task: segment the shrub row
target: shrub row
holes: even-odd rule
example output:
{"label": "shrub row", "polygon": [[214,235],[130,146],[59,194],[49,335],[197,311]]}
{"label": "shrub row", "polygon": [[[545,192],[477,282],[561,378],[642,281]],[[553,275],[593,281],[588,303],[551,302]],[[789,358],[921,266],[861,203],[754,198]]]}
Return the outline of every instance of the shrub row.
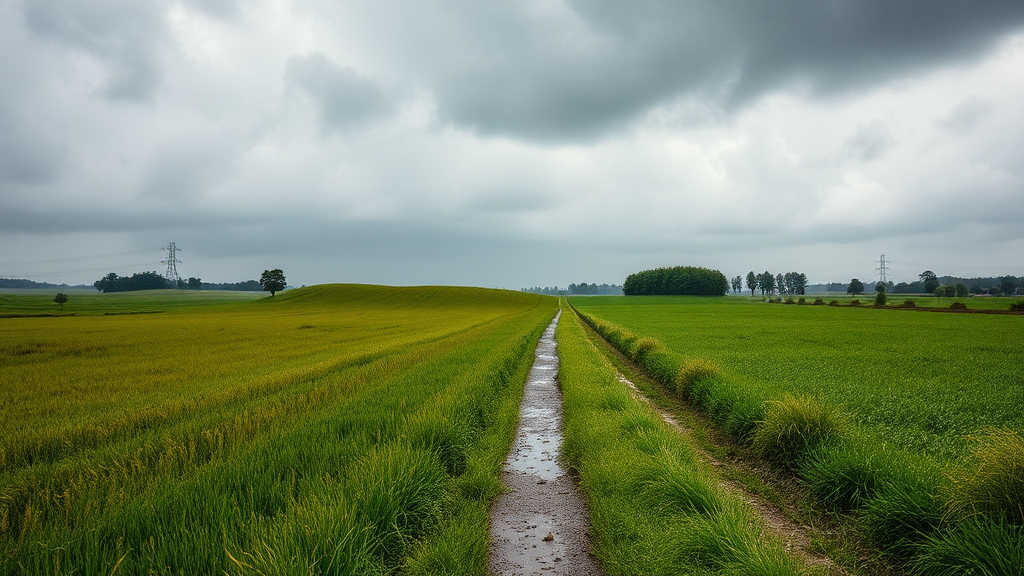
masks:
{"label": "shrub row", "polygon": [[788,395],[780,400],[764,398],[756,389],[730,383],[720,367],[703,359],[689,358],[668,350],[653,338],[639,337],[620,326],[577,312],[585,322],[661,384],[707,416],[734,439],[749,446],[757,455],[798,477],[821,502],[832,509],[855,513],[871,541],[884,551],[907,562],[915,570],[923,574],[1024,574],[1024,438],[1012,430],[990,430],[978,437],[973,458],[954,473],[942,474],[933,463],[910,454],[886,451],[854,427],[851,417],[838,408],[809,397]]}

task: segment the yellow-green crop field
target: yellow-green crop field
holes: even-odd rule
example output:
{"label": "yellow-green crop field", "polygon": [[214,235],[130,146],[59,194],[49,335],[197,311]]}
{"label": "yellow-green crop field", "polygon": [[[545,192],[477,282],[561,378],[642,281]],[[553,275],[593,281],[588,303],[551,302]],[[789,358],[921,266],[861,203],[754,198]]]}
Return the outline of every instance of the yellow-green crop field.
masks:
{"label": "yellow-green crop field", "polygon": [[493,290],[436,287],[418,288],[330,285],[287,291],[272,298],[243,294],[156,293],[73,295],[61,316],[38,316],[53,312],[52,295],[3,295],[0,301],[0,574],[231,574],[384,573],[400,565],[408,573],[435,573],[457,565],[480,573],[486,565],[487,502],[500,491],[499,470],[512,439],[522,387],[537,340],[558,307],[555,298]]}

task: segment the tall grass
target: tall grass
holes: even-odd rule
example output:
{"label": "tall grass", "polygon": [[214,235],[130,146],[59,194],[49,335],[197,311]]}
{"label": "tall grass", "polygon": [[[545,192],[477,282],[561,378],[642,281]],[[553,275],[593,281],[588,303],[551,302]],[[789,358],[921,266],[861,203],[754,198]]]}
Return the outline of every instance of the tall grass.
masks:
{"label": "tall grass", "polygon": [[[765,527],[745,503],[721,489],[714,474],[696,458],[694,450],[645,403],[632,397],[619,380],[615,369],[589,342],[575,314],[563,314],[557,333],[560,356],[559,380],[564,394],[565,459],[577,471],[590,508],[594,551],[609,574],[756,574],[791,575],[805,572],[801,562],[786,553],[781,543],[766,533]],[[629,341],[629,334],[619,333],[620,341]]]}
{"label": "tall grass", "polygon": [[[16,384],[2,391],[19,402],[1,407],[5,459],[0,477],[0,574],[102,573],[365,574],[444,564],[454,572],[481,573],[486,567],[486,502],[500,490],[500,464],[512,440],[517,405],[536,342],[554,312],[555,300],[498,291],[436,288],[318,287],[281,293],[272,301],[137,316],[1,319],[0,349],[34,348],[41,352],[0,357],[0,377]],[[183,352],[189,354],[188,371],[167,370]]]}

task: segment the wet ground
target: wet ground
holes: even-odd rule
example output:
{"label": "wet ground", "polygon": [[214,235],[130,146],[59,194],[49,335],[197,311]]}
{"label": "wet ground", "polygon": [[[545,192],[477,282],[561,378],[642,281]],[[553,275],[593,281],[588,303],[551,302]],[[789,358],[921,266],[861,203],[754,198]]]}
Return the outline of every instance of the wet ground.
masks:
{"label": "wet ground", "polygon": [[554,332],[561,313],[559,312],[541,338],[535,354],[535,360],[524,391],[516,439],[505,465],[502,480],[508,491],[496,501],[491,510],[492,542],[489,559],[489,573],[501,575],[597,575],[602,573],[591,554],[587,534],[589,523],[585,502],[574,481],[558,461],[562,440],[561,423],[562,419],[561,396],[556,380],[558,361]]}

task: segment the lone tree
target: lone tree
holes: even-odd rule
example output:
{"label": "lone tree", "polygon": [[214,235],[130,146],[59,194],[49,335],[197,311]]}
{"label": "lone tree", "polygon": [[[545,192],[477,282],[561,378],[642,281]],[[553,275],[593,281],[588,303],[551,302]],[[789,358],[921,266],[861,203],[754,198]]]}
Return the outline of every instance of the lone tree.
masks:
{"label": "lone tree", "polygon": [[875,305],[885,305],[887,302],[887,293],[888,285],[882,282],[878,282],[876,285],[876,292]]}
{"label": "lone tree", "polygon": [[918,276],[924,284],[925,293],[934,293],[936,288],[940,287],[940,283],[935,273],[929,270],[927,270]]}
{"label": "lone tree", "polygon": [[276,292],[284,290],[286,286],[286,279],[282,270],[280,269],[276,269],[272,270],[264,270],[259,281],[260,285],[264,291],[270,291],[272,298]]}
{"label": "lone tree", "polygon": [[68,296],[63,293],[59,293],[54,297],[54,302],[60,304],[60,310],[62,311],[64,302],[65,304],[68,300]]}
{"label": "lone tree", "polygon": [[864,292],[865,288],[863,283],[858,279],[855,278],[851,280],[846,292],[855,296],[859,294]]}
{"label": "lone tree", "polygon": [[754,296],[755,291],[758,287],[759,283],[758,280],[758,276],[753,271],[749,271],[746,277],[746,284],[747,288],[751,291],[751,296]]}

